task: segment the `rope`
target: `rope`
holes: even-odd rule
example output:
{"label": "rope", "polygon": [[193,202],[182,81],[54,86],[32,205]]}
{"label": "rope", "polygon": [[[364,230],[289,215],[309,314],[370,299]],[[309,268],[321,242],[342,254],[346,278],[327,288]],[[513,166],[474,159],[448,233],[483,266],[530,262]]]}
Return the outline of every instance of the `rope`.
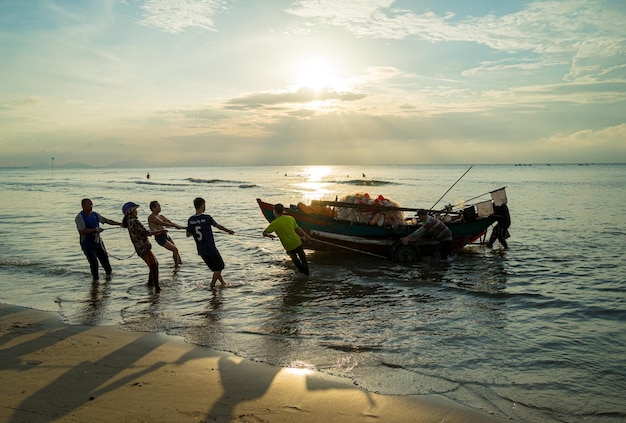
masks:
{"label": "rope", "polygon": [[[254,239],[259,239],[259,236],[250,235],[244,234],[240,234],[236,233],[232,235],[236,235],[241,236]],[[260,237],[265,239],[269,239],[273,241],[275,240],[274,238],[264,237],[265,236],[260,236]]]}
{"label": "rope", "polygon": [[[243,234],[235,232],[232,236],[236,236],[245,237],[253,239],[257,239],[262,238],[271,239],[272,241],[276,240],[272,238],[255,235]],[[225,232],[221,231],[214,231],[214,234],[223,234],[230,235]]]}
{"label": "rope", "polygon": [[[352,248],[338,244],[320,240],[315,238],[311,238],[313,242],[317,242],[331,246],[348,250],[384,259],[388,259],[388,257],[381,255],[376,254],[361,250]],[[257,239],[260,237],[254,235],[242,234],[235,233],[232,235],[236,235],[251,238]],[[275,238],[266,237],[262,237],[270,240],[275,241]],[[221,233],[220,231],[216,233]]]}
{"label": "rope", "polygon": [[119,261],[126,260],[130,258],[136,254],[136,251],[124,258],[119,258],[109,253],[106,248],[103,240],[102,237],[100,237],[101,245],[103,249],[108,256],[113,258]]}
{"label": "rope", "polygon": [[462,203],[468,202],[483,196],[489,194],[493,193],[493,192],[501,190],[506,188],[506,186],[492,191],[487,192],[471,198],[463,201]]}
{"label": "rope", "polygon": [[[348,250],[384,259],[388,259],[388,257],[381,255],[376,254],[361,250],[352,248],[338,244],[320,240],[312,237],[312,241],[317,242],[331,246]],[[240,234],[235,232],[233,235],[236,235],[256,239],[260,237],[246,234]],[[275,238],[266,237],[262,237],[270,240],[275,241]],[[223,233],[222,231],[215,233]]]}
{"label": "rope", "polygon": [[329,245],[335,247],[341,248],[352,251],[372,256],[385,259],[388,259],[388,257],[376,254],[361,250],[352,248],[338,244],[333,243],[316,239],[314,237],[313,241]]}

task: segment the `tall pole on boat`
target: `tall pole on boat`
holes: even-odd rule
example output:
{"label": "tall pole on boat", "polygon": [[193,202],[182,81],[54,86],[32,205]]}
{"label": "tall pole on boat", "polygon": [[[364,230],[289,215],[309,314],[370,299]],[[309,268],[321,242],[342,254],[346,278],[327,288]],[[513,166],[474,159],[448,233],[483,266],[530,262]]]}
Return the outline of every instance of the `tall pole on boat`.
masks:
{"label": "tall pole on boat", "polygon": [[441,196],[430,209],[431,210],[433,210],[435,207],[441,200],[466,174],[472,169],[473,165],[471,165],[465,172],[464,174],[459,177],[455,183]]}

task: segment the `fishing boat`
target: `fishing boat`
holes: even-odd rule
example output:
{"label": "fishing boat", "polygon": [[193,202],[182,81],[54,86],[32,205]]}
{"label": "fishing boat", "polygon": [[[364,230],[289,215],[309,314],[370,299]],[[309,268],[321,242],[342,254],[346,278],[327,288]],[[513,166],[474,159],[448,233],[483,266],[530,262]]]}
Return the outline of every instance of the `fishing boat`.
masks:
{"label": "fishing boat", "polygon": [[[416,217],[397,219],[398,214],[404,215],[404,212],[416,212],[420,209],[387,205],[376,202],[367,203],[361,202],[329,201],[313,200],[309,206],[302,203],[285,205],[284,214],[293,217],[297,223],[313,240],[304,242],[304,249],[320,250],[352,251],[400,262],[409,262],[418,260],[422,255],[435,253],[439,244],[436,240],[425,237],[404,245],[400,239],[421,228],[421,223]],[[493,205],[499,205],[506,202],[505,187],[482,195],[491,194],[492,199],[473,204],[466,204],[461,208],[447,207],[442,210],[426,210],[431,214],[442,220],[452,232],[452,250],[459,250],[472,243],[484,242],[487,230],[497,220],[493,215]],[[258,204],[264,216],[268,222],[274,221],[273,204],[257,199]],[[385,219],[391,214],[395,215],[396,219]]]}

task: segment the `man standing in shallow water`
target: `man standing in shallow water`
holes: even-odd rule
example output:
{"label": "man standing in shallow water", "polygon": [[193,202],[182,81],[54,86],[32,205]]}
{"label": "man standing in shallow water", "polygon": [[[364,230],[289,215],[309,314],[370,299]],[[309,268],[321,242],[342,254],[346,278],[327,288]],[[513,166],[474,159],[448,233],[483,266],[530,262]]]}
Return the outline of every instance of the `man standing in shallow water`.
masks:
{"label": "man standing in shallow water", "polygon": [[284,206],[279,203],[274,205],[273,211],[275,218],[267,227],[263,232],[263,236],[271,238],[276,237],[270,233],[275,231],[283,246],[297,268],[302,273],[308,276],[310,272],[307,258],[302,245],[301,237],[309,240],[311,239],[307,233],[297,225],[297,223],[292,216],[284,215]]}
{"label": "man standing in shallow water", "polygon": [[508,249],[508,244],[506,239],[510,237],[508,230],[511,224],[511,219],[508,207],[505,202],[499,206],[494,205],[494,216],[496,217],[497,223],[493,230],[487,245],[488,248],[492,248],[497,238],[500,243],[504,249]]}
{"label": "man standing in shallow water", "polygon": [[156,292],[160,291],[158,262],[152,250],[152,246],[148,238],[151,234],[138,219],[137,214],[137,208],[140,206],[133,202],[128,202],[123,205],[122,210],[124,217],[122,222],[122,226],[128,229],[130,239],[138,256],[143,259],[149,268],[149,276],[147,286],[155,288]]}
{"label": "man standing in shallow water", "polygon": [[174,223],[161,214],[161,207],[158,201],[152,201],[149,205],[152,212],[148,218],[148,222],[150,230],[155,240],[158,244],[171,251],[172,251],[175,265],[176,266],[183,264],[177,247],[172,239],[167,233],[166,227],[173,227],[177,229],[186,229],[184,227]]}
{"label": "man standing in shallow water", "polygon": [[186,237],[193,236],[196,243],[198,253],[213,272],[210,288],[214,289],[217,281],[219,280],[222,286],[227,286],[221,275],[221,273],[225,266],[224,262],[215,244],[211,226],[213,226],[232,235],[235,232],[219,224],[209,215],[204,213],[206,209],[204,198],[197,197],[194,201],[194,206],[197,213],[188,219],[188,223]]}
{"label": "man standing in shallow water", "polygon": [[85,198],[81,201],[82,211],[75,217],[75,223],[80,236],[80,245],[90,265],[90,271],[95,282],[99,279],[99,271],[98,260],[106,272],[107,281],[111,277],[112,269],[106,252],[103,246],[100,234],[103,230],[98,223],[106,223],[112,225],[121,225],[120,223],[109,219],[93,211],[93,203],[89,198]]}

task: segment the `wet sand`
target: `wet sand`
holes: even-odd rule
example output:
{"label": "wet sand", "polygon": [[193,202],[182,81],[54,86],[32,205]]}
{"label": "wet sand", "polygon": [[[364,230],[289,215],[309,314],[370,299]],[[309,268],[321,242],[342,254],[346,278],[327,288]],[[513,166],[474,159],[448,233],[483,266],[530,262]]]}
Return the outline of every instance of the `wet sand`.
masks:
{"label": "wet sand", "polygon": [[2,379],[0,386],[0,422],[273,422],[410,422],[485,423],[511,421],[458,405],[440,396],[389,396],[366,392],[343,379],[304,370],[280,368],[239,358],[233,355],[185,343],[181,338],[152,333],[134,333],[115,327],[64,326],[57,314],[0,304],[0,372]]}

